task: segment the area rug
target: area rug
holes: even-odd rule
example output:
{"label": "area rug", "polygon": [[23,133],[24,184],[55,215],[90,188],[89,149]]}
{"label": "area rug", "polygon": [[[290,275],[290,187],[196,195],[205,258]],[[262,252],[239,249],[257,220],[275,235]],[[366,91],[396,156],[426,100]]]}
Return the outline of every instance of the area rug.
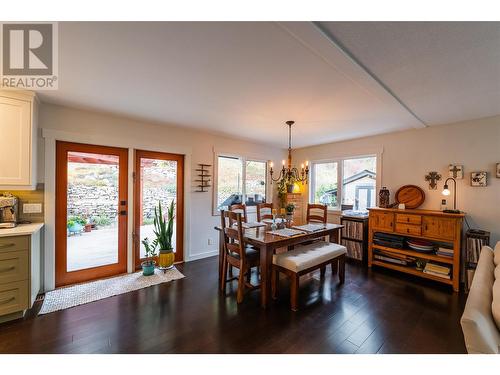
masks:
{"label": "area rug", "polygon": [[165,271],[155,270],[155,274],[150,276],[143,276],[142,272],[138,272],[121,276],[80,284],[54,290],[46,293],[42,307],[39,314],[45,314],[64,309],[88,303],[155,285],[183,278],[185,276],[175,268]]}

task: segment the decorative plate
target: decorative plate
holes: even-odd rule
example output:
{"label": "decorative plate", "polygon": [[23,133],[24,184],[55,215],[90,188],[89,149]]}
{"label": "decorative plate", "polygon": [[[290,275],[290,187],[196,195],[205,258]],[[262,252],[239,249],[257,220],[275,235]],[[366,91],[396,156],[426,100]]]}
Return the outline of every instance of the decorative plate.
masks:
{"label": "decorative plate", "polygon": [[397,203],[404,203],[406,208],[413,209],[417,208],[422,205],[425,200],[425,193],[420,187],[413,185],[405,185],[398,189],[395,195],[395,199]]}

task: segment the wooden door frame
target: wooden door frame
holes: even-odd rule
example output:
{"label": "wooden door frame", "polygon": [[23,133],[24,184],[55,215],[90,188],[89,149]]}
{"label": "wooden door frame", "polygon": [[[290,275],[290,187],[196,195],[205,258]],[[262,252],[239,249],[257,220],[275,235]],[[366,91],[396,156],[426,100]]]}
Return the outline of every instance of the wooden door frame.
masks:
{"label": "wooden door frame", "polygon": [[[128,204],[128,149],[123,148],[76,143],[61,141],[56,141],[56,156],[55,211],[56,215],[55,224],[55,286],[57,287],[115,275],[127,272],[127,226]],[[67,154],[71,151],[115,155],[119,157],[119,191],[118,195],[119,211],[125,211],[125,215],[118,215],[118,263],[67,272],[67,178]],[[125,204],[120,204],[123,200]]]}
{"label": "wooden door frame", "polygon": [[140,249],[140,217],[141,213],[140,204],[140,162],[141,158],[164,160],[177,162],[177,168],[176,189],[177,193],[176,214],[176,239],[175,262],[179,263],[184,261],[184,162],[185,156],[180,154],[174,154],[170,153],[135,149],[134,154],[135,161],[134,166],[134,233],[133,231],[134,263],[135,269],[141,268]]}

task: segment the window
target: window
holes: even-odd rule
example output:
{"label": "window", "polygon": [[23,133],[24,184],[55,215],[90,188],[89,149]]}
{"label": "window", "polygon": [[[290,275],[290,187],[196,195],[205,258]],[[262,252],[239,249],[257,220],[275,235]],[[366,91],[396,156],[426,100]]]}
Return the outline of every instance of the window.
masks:
{"label": "window", "polygon": [[327,162],[323,163],[313,163],[311,191],[313,192],[311,203],[315,203],[326,204],[329,208],[334,208],[338,207],[337,191],[338,189],[338,162]]}
{"label": "window", "polygon": [[[376,156],[364,156],[362,157],[356,157],[312,163],[310,195],[310,202],[315,203],[326,204],[329,208],[347,210],[345,209],[363,210],[376,205],[376,168],[377,160]],[[338,186],[338,181],[342,181],[341,186]]]}
{"label": "window", "polygon": [[365,210],[376,205],[375,193],[376,187],[376,157],[368,157],[348,159],[343,160],[343,176],[342,199],[342,204],[352,206],[354,210]]}
{"label": "window", "polygon": [[222,209],[226,209],[233,204],[241,204],[243,201],[248,207],[256,206],[257,204],[266,202],[267,176],[267,162],[247,159],[240,157],[218,155],[217,158],[217,183],[215,191],[216,195],[215,199],[216,201],[216,213]]}
{"label": "window", "polygon": [[260,203],[265,203],[266,193],[266,175],[267,173],[266,162],[258,161],[252,161],[248,160],[250,161],[246,161],[245,174],[245,204],[248,206],[252,206],[256,205]]}

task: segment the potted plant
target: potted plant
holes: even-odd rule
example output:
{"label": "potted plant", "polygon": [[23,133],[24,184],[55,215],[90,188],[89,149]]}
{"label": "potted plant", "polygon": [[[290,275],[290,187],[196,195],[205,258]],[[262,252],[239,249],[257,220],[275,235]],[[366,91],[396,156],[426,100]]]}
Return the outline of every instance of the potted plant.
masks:
{"label": "potted plant", "polygon": [[291,221],[293,217],[293,215],[295,208],[295,204],[293,203],[288,203],[285,208],[286,211],[287,221]]}
{"label": "potted plant", "polygon": [[175,204],[173,200],[168,208],[166,218],[163,215],[161,203],[159,201],[158,208],[155,207],[155,215],[153,223],[154,227],[154,233],[156,236],[156,240],[159,247],[159,268],[163,270],[169,269],[173,267],[174,259],[174,255],[172,241],[175,213]]}
{"label": "potted plant", "polygon": [[143,275],[145,276],[149,276],[154,274],[155,264],[155,260],[153,259],[156,254],[157,241],[155,239],[150,245],[148,237],[147,239],[146,237],[142,242],[145,248],[146,255],[145,260],[141,263],[143,271]]}
{"label": "potted plant", "polygon": [[67,223],[67,227],[70,234],[72,233],[75,234],[80,233],[84,227],[86,223],[86,221],[82,218],[78,216],[73,216],[68,218]]}

